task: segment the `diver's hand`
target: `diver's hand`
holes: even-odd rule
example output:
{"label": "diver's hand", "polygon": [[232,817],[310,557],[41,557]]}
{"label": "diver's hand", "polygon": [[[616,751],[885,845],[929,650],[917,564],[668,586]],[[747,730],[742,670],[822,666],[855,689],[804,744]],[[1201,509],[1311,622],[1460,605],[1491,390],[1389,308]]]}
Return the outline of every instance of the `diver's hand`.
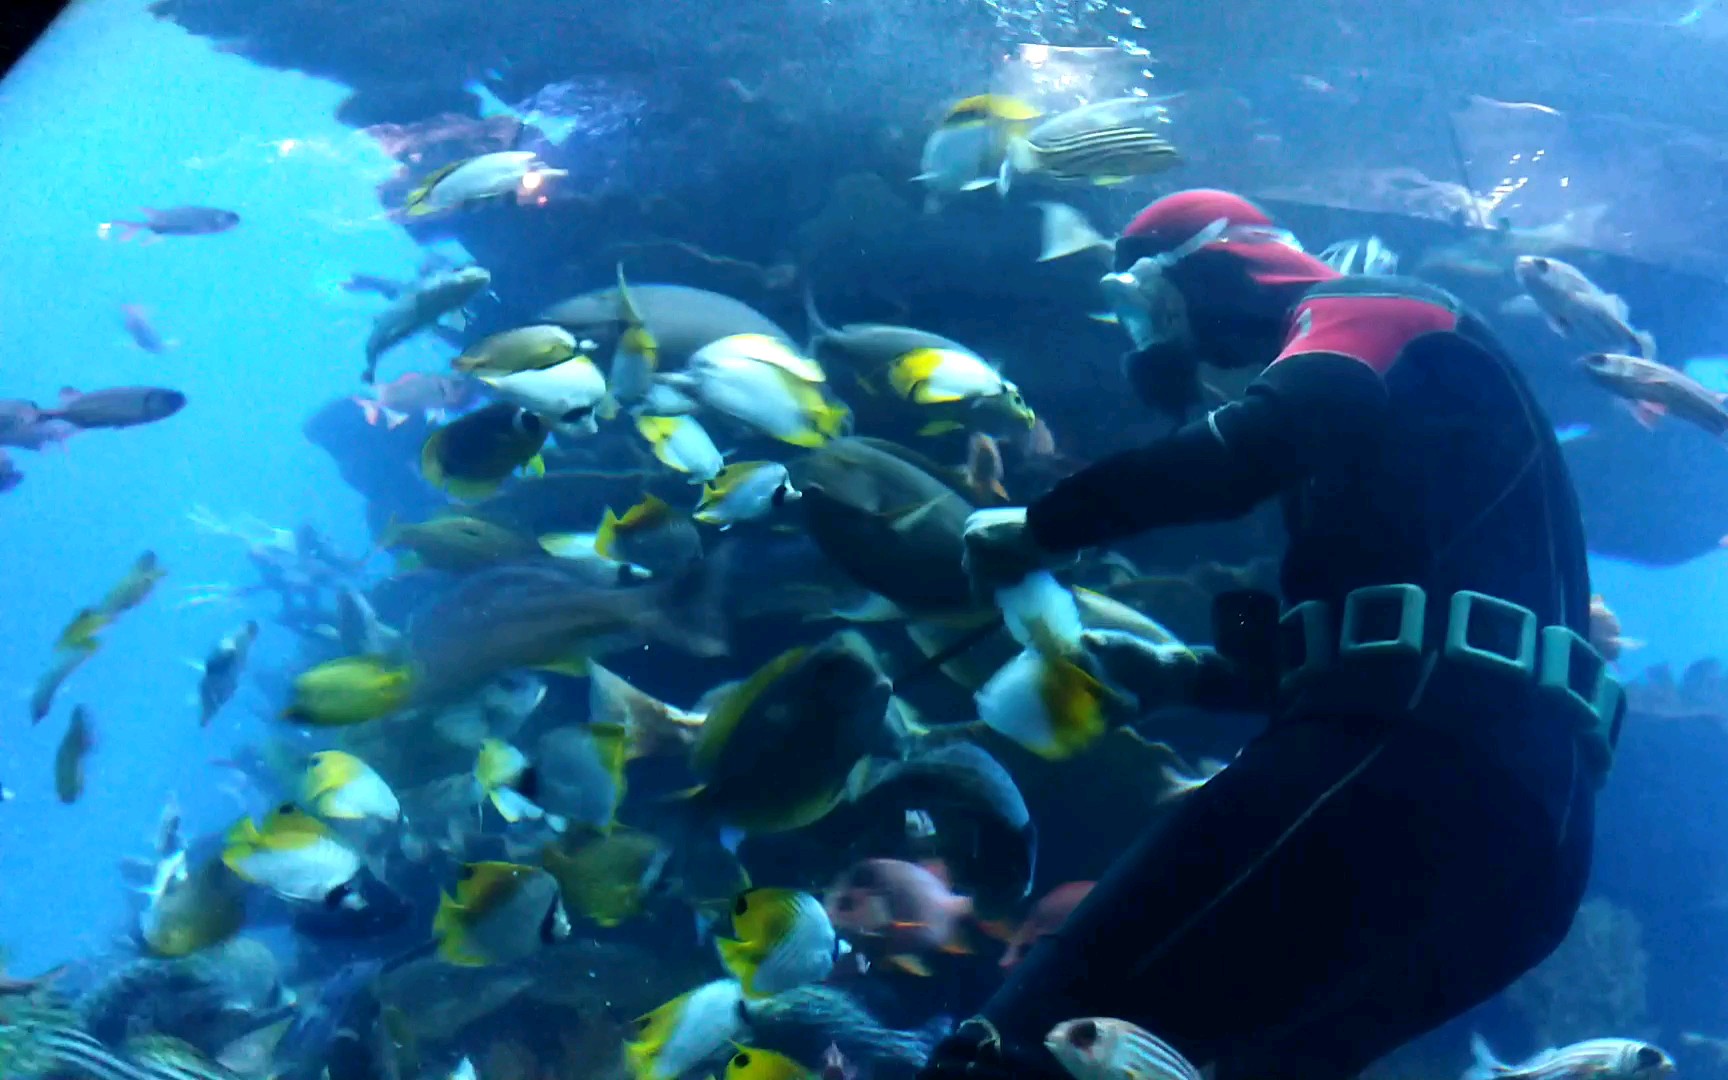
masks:
{"label": "diver's hand", "polygon": [[1185,704],[1192,701],[1203,661],[1202,655],[1179,643],[1158,644],[1134,634],[1115,630],[1092,630],[1084,633],[1082,639],[1086,651],[1109,682],[1134,697],[1140,714]]}
{"label": "diver's hand", "polygon": [[917,1080],[1033,1080],[1060,1075],[1053,1059],[1039,1047],[1028,1049],[1004,1042],[994,1025],[980,1016],[966,1021],[936,1046],[925,1066],[917,1075]]}
{"label": "diver's hand", "polygon": [[970,580],[974,596],[982,604],[993,604],[997,590],[1018,584],[1033,572],[1066,563],[1069,558],[1041,549],[1033,540],[1027,527],[1025,508],[1011,507],[975,511],[968,517],[963,535],[963,566]]}

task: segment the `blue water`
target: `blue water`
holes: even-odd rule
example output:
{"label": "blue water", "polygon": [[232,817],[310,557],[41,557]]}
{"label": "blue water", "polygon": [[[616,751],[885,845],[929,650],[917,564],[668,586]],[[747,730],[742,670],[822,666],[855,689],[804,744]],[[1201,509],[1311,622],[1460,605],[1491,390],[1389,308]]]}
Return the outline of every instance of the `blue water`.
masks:
{"label": "blue water", "polygon": [[[270,703],[250,688],[205,731],[197,726],[193,661],[258,608],[180,605],[186,585],[251,578],[239,542],[198,529],[187,513],[200,504],[227,518],[248,515],[286,529],[312,521],[346,551],[363,550],[362,504],[299,431],[305,416],[356,383],[373,302],[336,289],[352,271],[410,277],[423,254],[401,229],[382,218],[374,186],[397,168],[369,139],[332,119],[345,88],[296,74],[261,69],[141,12],[129,0],[85,0],[0,87],[0,175],[9,179],[0,217],[6,262],[0,281],[0,394],[49,401],[63,385],[161,384],[185,391],[191,404],[170,422],[131,431],[79,435],[63,450],[13,454],[28,479],[0,501],[0,624],[7,628],[0,666],[0,778],[18,797],[0,809],[0,940],[20,973],[104,949],[125,929],[118,860],[143,850],[164,799],[177,792],[193,833],[224,827],[241,811],[210,764],[269,721]],[[1594,582],[1645,648],[1625,656],[1624,673],[1728,652],[1728,553],[1660,571],[1597,559]],[[156,550],[170,574],[153,598],[106,634],[101,652],[63,688],[55,714],[33,729],[23,700],[49,659],[54,636],[76,609],[102,595],[144,549]],[[146,207],[185,203],[234,208],[245,220],[235,232],[142,245],[100,238],[98,226]],[[54,800],[51,759],[74,703],[91,707],[97,740],[83,801],[68,808]],[[120,325],[120,305],[140,304],[177,349],[156,357],[133,346]],[[267,669],[293,655],[290,635],[268,621],[252,664]],[[1610,813],[1600,825],[1611,873],[1637,873],[1612,855],[1640,845]],[[392,355],[396,371],[442,364],[440,345],[418,341]],[[1659,791],[1617,792],[1619,799],[1660,807]],[[1665,828],[1709,831],[1716,823],[1670,821]],[[1678,940],[1684,927],[1651,930]]]}
{"label": "blue water", "polygon": [[[29,179],[0,210],[7,265],[0,287],[0,385],[6,395],[51,402],[61,386],[156,384],[182,389],[191,403],[169,422],[128,431],[83,433],[60,450],[14,454],[27,479],[0,506],[8,572],[0,576],[0,617],[7,630],[0,675],[6,718],[0,726],[0,779],[18,795],[0,811],[0,938],[22,972],[103,948],[124,928],[117,860],[144,851],[164,799],[177,791],[195,832],[225,827],[241,808],[217,788],[230,778],[205,763],[228,752],[269,705],[246,690],[206,731],[196,722],[194,661],[250,614],[246,608],[178,607],[185,585],[251,579],[240,543],[195,528],[186,515],[200,503],[226,518],[247,514],[285,529],[310,520],[351,553],[366,546],[361,503],[299,430],[305,415],[357,381],[372,304],[334,289],[353,270],[411,278],[423,255],[399,228],[381,220],[373,186],[396,167],[370,140],[332,119],[344,89],[306,76],[260,69],[122,1],[89,0],[67,15],[0,88],[0,129],[37,135],[0,140],[0,175]],[[144,549],[156,550],[170,574],[150,600],[104,635],[104,647],[62,690],[54,715],[31,729],[25,697],[49,659],[54,638],[76,609],[101,597]],[[97,226],[150,205],[203,204],[235,209],[244,220],[233,232],[143,244],[100,239]],[[90,707],[97,741],[82,802],[67,808],[55,800],[51,761],[73,703]],[[159,357],[136,348],[120,325],[121,304],[143,305],[161,334],[182,344]],[[267,620],[253,664],[281,663],[294,642]]]}

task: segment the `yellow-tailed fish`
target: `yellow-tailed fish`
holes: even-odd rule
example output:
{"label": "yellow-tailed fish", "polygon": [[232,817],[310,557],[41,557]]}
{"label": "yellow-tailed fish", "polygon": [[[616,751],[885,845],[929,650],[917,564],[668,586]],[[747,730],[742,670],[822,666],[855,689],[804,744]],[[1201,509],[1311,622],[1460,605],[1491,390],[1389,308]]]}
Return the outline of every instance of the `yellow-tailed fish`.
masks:
{"label": "yellow-tailed fish", "polygon": [[401,808],[397,797],[382,777],[363,760],[347,752],[332,750],[313,754],[301,782],[300,802],[312,812],[329,820],[375,820],[393,822],[400,818]]}
{"label": "yellow-tailed fish", "polygon": [[644,415],[637,418],[636,429],[651,445],[656,458],[669,468],[688,477],[691,483],[705,483],[715,478],[721,471],[724,463],[723,456],[704,427],[692,416],[658,417]]}
{"label": "yellow-tailed fish", "polygon": [[566,907],[603,927],[614,927],[642,912],[648,899],[666,890],[670,884],[667,870],[672,848],[652,835],[622,827],[604,835],[586,836],[572,832],[547,845],[542,854],[542,866],[557,879]]}
{"label": "yellow-tailed fish", "polygon": [[589,715],[591,723],[613,724],[626,730],[629,735],[628,756],[631,760],[664,754],[683,755],[695,743],[703,723],[703,715],[677,708],[646,693],[616,674],[596,663],[590,665]]}
{"label": "yellow-tailed fish", "polygon": [[473,501],[492,495],[518,468],[537,476],[545,471],[539,455],[549,433],[547,424],[533,413],[502,401],[477,410],[433,431],[421,449],[421,471],[427,482],[459,499]]}
{"label": "yellow-tailed fish", "polygon": [[1088,747],[1107,730],[1106,706],[1113,693],[1082,665],[1081,620],[1075,597],[1048,574],[1040,571],[1016,586],[999,590],[997,600],[1012,635],[1026,647],[975,694],[980,719],[992,729],[1038,755],[1055,761],[1069,757]]}
{"label": "yellow-tailed fish", "polygon": [[519,961],[569,936],[571,928],[555,881],[544,869],[503,862],[482,862],[463,865],[453,896],[444,893],[432,924],[440,957],[454,965],[475,967]]}
{"label": "yellow-tailed fish", "polygon": [[1035,415],[1025,402],[1016,385],[976,354],[953,349],[917,349],[900,356],[888,367],[887,378],[889,385],[903,399],[919,406],[960,405],[999,412],[1029,427],[1035,422]]}
{"label": "yellow-tailed fish", "polygon": [[716,939],[722,963],[739,981],[748,997],[765,997],[828,978],[837,957],[850,949],[840,942],[821,902],[806,892],[780,888],[754,888],[737,896],[732,911],[733,937]]}
{"label": "yellow-tailed fish", "polygon": [[466,158],[441,167],[422,179],[405,197],[404,210],[409,217],[419,217],[502,200],[526,198],[541,190],[548,179],[568,175],[565,170],[549,168],[531,151],[500,151]]}
{"label": "yellow-tailed fish", "polygon": [[701,539],[689,517],[655,496],[649,495],[620,516],[608,507],[595,535],[594,551],[603,558],[645,567],[656,575],[671,575],[703,557]]}
{"label": "yellow-tailed fish", "polygon": [[281,714],[284,719],[315,726],[342,726],[363,723],[392,714],[407,704],[411,693],[411,674],[406,666],[382,656],[351,656],[324,662],[301,674],[294,682],[292,703]]}
{"label": "yellow-tailed fish", "polygon": [[580,349],[576,337],[563,328],[546,323],[513,329],[489,336],[468,349],[451,363],[456,370],[481,376],[501,376],[553,368],[580,356]]}
{"label": "yellow-tailed fish", "polygon": [[707,983],[675,998],[637,1020],[636,1036],[625,1044],[625,1060],[634,1080],[674,1080],[739,1038],[744,1032],[742,987],[730,978]]}
{"label": "yellow-tailed fish", "polygon": [[793,486],[787,468],[778,462],[755,461],[737,463],[723,467],[705,486],[693,519],[699,522],[725,529],[739,523],[767,516],[786,504],[799,498],[800,492]]}
{"label": "yellow-tailed fish", "polygon": [[887,717],[891,686],[868,642],[859,634],[844,631],[813,647],[793,649],[769,662],[742,683],[719,694],[707,714],[691,757],[691,767],[702,785],[680,795],[702,817],[738,829],[765,832],[802,827],[826,815],[843,795],[849,777],[871,754],[893,754],[895,739]]}
{"label": "yellow-tailed fish", "polygon": [[617,304],[619,321],[623,328],[615,346],[608,379],[611,396],[615,402],[629,406],[648,399],[655,384],[654,377],[659,365],[659,343],[646,325],[642,312],[630,294],[621,263],[617,268],[618,290]]}
{"label": "yellow-tailed fish", "polygon": [[574,436],[593,434],[599,429],[597,417],[608,392],[604,377],[589,357],[579,356],[549,368],[508,374],[478,373],[476,377],[490,388],[501,400],[518,406],[556,426],[561,435]]}
{"label": "yellow-tailed fish", "polygon": [[226,835],[222,861],[241,879],[267,887],[287,899],[352,908],[364,907],[364,901],[355,884],[362,867],[361,856],[335,836],[329,826],[289,803],[271,812],[259,826],[248,816],[232,827]]}
{"label": "yellow-tailed fish", "polygon": [[727,415],[770,436],[793,445],[812,447],[821,445],[843,433],[851,413],[824,393],[820,383],[801,378],[786,366],[770,363],[728,348],[728,338],[700,349],[691,359],[686,371],[664,378],[679,388],[687,388],[709,408]]}
{"label": "yellow-tailed fish", "polygon": [[490,801],[501,817],[510,824],[523,820],[539,820],[545,816],[545,811],[535,800],[539,778],[528,758],[521,750],[502,740],[488,738],[483,741],[477,755],[473,773],[480,796]]}
{"label": "yellow-tailed fish", "polygon": [[1010,96],[985,94],[966,98],[951,106],[924,142],[919,173],[913,180],[926,186],[927,195],[925,209],[928,214],[940,209],[942,197],[989,187],[995,183],[1010,137],[1024,134],[1041,113],[1030,104]]}
{"label": "yellow-tailed fish", "polygon": [[723,1080],[815,1080],[817,1073],[794,1059],[778,1052],[753,1047],[741,1046],[727,1063]]}
{"label": "yellow-tailed fish", "polygon": [[593,723],[563,726],[544,733],[537,746],[536,765],[530,774],[534,780],[533,797],[547,813],[549,821],[559,831],[573,824],[604,832],[611,830],[618,806],[622,803],[626,790],[624,771],[630,748],[630,734],[622,724]]}
{"label": "yellow-tailed fish", "polygon": [[81,704],[74,708],[66,731],[57,749],[54,771],[56,792],[60,801],[66,804],[74,804],[84,791],[86,758],[94,746],[87,709]]}

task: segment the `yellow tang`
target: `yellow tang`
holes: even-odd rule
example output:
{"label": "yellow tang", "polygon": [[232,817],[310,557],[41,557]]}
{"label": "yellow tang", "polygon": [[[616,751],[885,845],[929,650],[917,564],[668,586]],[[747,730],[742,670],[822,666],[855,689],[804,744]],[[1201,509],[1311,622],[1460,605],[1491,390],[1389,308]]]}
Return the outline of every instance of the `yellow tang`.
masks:
{"label": "yellow tang", "polygon": [[406,705],[411,692],[411,677],[407,667],[382,656],[363,655],[340,658],[322,663],[303,673],[295,680],[293,701],[281,714],[284,719],[315,726],[343,726],[362,723],[389,715]]}

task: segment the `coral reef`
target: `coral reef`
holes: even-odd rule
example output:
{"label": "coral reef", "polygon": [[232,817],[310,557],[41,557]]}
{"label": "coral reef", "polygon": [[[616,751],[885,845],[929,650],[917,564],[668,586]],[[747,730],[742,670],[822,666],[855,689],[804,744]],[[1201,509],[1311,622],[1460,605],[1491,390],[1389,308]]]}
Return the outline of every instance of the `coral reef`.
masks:
{"label": "coral reef", "polygon": [[1649,1034],[1647,1011],[1647,960],[1640,923],[1630,911],[1598,897],[1583,904],[1566,939],[1549,958],[1508,989],[1507,998],[1531,1029],[1534,1047],[1559,1046],[1585,1039],[1610,1036],[1633,1037]]}

